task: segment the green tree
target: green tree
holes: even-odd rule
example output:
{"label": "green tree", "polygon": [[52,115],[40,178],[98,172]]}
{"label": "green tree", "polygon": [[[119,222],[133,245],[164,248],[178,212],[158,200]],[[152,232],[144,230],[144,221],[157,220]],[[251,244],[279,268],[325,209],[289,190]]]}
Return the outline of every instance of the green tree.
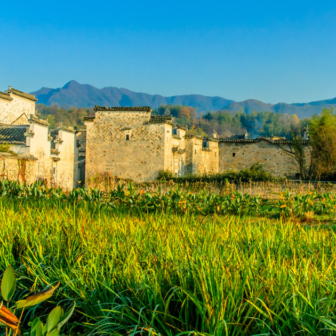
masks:
{"label": "green tree", "polygon": [[329,179],[336,180],[336,114],[334,109],[324,108],[320,115],[314,115],[311,119],[309,125],[309,135],[312,152],[311,155],[312,169],[316,178]]}

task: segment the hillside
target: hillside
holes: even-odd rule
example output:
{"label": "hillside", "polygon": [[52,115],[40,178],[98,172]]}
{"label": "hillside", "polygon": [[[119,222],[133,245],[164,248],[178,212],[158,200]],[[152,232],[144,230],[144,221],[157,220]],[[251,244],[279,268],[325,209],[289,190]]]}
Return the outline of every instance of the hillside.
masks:
{"label": "hillside", "polygon": [[72,106],[86,108],[96,105],[107,106],[150,106],[154,109],[160,106],[169,104],[176,105],[180,104],[196,108],[198,113],[202,111],[206,111],[226,110],[232,112],[244,111],[247,115],[253,111],[262,112],[266,111],[295,114],[300,118],[309,117],[316,113],[320,113],[323,107],[336,107],[336,98],[305,103],[286,104],[288,103],[269,104],[253,99],[238,102],[220,97],[212,97],[194,94],[165,97],[161,95],[154,95],[134,92],[123,88],[109,87],[98,89],[93,86],[86,84],[81,84],[75,81],[71,81],[61,88],[53,89],[44,87],[39,90],[31,93],[38,97],[38,102],[43,104],[49,106],[55,103],[62,107],[68,108]]}
{"label": "hillside", "polygon": [[71,81],[63,87],[57,89],[43,88],[32,93],[40,100],[37,102],[49,106],[55,103],[62,107],[68,107],[72,106],[81,107],[91,107],[95,105],[108,106],[150,106],[155,109],[161,105],[174,104],[189,105],[187,106],[197,107],[199,111],[218,110],[223,108],[234,101],[219,97],[209,97],[195,94],[166,97],[159,95],[152,95],[144,93],[137,93],[126,89],[113,87],[107,87],[102,89],[98,89],[88,84],[81,84],[75,81]]}
{"label": "hillside", "polygon": [[320,113],[323,107],[336,107],[336,97],[335,99],[325,100],[308,103],[300,103],[290,104],[284,103],[272,104],[268,104],[258,100],[251,99],[240,102],[235,102],[230,104],[224,108],[227,111],[234,112],[243,111],[247,114],[251,113],[253,110],[260,112],[268,111],[275,112],[286,113],[291,115],[296,114],[299,118],[303,118],[310,117],[314,114]]}

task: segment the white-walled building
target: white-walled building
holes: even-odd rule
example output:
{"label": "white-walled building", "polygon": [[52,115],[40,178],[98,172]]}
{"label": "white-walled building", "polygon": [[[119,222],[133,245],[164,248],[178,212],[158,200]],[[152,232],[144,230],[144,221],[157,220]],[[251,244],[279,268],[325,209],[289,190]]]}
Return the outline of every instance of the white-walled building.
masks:
{"label": "white-walled building", "polygon": [[43,180],[50,186],[60,187],[66,189],[72,189],[77,186],[78,174],[77,162],[78,160],[78,153],[76,137],[76,133],[74,129],[63,127],[50,132],[48,122],[38,118],[35,107],[37,99],[32,95],[10,88],[5,92],[0,92],[0,177],[12,180],[16,180],[30,184],[37,180]]}

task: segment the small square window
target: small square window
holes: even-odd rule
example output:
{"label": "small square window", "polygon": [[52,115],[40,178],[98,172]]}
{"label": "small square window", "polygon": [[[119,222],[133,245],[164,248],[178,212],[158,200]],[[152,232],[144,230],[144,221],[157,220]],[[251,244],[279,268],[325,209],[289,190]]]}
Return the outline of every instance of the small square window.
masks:
{"label": "small square window", "polygon": [[236,155],[236,153],[232,153],[232,156],[235,157]]}
{"label": "small square window", "polygon": [[129,135],[127,133],[126,137],[126,141],[129,141]]}
{"label": "small square window", "polygon": [[173,134],[176,135],[177,135],[177,129],[173,129]]}

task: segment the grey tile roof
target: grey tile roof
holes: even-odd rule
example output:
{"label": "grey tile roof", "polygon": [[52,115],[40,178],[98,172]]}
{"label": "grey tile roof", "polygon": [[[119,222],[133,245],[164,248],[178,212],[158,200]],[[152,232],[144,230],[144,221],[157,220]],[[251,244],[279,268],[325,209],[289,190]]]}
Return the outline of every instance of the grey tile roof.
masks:
{"label": "grey tile roof", "polygon": [[144,124],[162,124],[166,123],[171,124],[173,119],[172,115],[165,115],[161,116],[162,115],[158,116],[151,116],[150,120]]}
{"label": "grey tile roof", "polygon": [[0,92],[0,98],[10,101],[14,100],[13,99],[8,93]]}
{"label": "grey tile roof", "polygon": [[22,127],[22,126],[11,127],[9,126],[0,126],[0,143],[13,144],[18,144],[25,145],[26,143],[26,138],[25,134],[27,131],[27,126]]}
{"label": "grey tile roof", "polygon": [[[219,142],[224,143],[257,143],[261,141],[266,141],[272,144],[291,144],[294,142],[293,141],[289,139],[272,140],[272,138],[260,137],[259,138],[253,139],[225,139],[221,138],[220,137]],[[309,142],[309,140],[301,140],[299,141],[303,144],[308,144]]]}
{"label": "grey tile roof", "polygon": [[137,112],[141,111],[142,112],[150,112],[152,111],[151,107],[147,106],[141,106],[123,107],[114,107],[98,106],[96,104],[94,110],[97,111],[120,111]]}
{"label": "grey tile roof", "polygon": [[95,118],[96,117],[84,117],[84,121],[87,121],[94,122]]}
{"label": "grey tile roof", "polygon": [[49,127],[50,125],[46,120],[40,119],[39,118],[32,115],[31,115],[29,119],[30,122],[33,123],[37,123],[44,126],[48,126]]}
{"label": "grey tile roof", "polygon": [[8,88],[7,93],[12,93],[14,94],[22,97],[28,99],[35,101],[39,100],[33,95],[17,90],[11,87],[9,87],[9,90]]}

